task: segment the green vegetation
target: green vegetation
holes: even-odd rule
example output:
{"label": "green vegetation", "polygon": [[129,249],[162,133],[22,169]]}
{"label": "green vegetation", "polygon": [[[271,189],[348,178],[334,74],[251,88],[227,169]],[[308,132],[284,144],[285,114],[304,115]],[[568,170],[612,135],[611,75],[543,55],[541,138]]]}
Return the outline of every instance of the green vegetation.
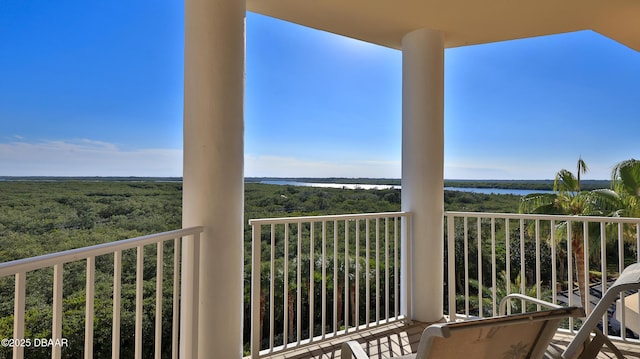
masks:
{"label": "green vegetation", "polygon": [[[7,261],[181,228],[181,182],[170,182],[114,179],[76,180],[31,180],[26,181],[0,180],[0,262]],[[247,182],[245,188],[245,219],[272,217],[394,211],[400,210],[400,191],[391,189],[383,190],[356,190],[270,185]],[[63,349],[63,357],[74,358],[82,355],[84,338],[85,267],[83,262],[64,265],[63,337],[69,339],[70,346]],[[33,338],[51,338],[52,269],[30,272],[27,279],[26,336]],[[104,256],[97,259],[96,265],[95,326],[95,358],[110,357],[113,266],[113,256]],[[445,210],[503,212],[516,212],[520,196],[445,191]],[[133,352],[133,332],[135,297],[135,251],[124,251],[123,256],[121,353],[124,358]],[[155,248],[148,246],[145,250],[143,333],[154,332]],[[0,278],[0,337],[11,337],[13,324],[13,277]],[[163,287],[165,319],[169,322],[173,287],[167,279]],[[25,355],[30,358],[50,358],[50,348],[28,348]],[[171,337],[170,322],[163,323],[163,342],[167,348]],[[153,348],[153,335],[145,334],[143,351],[148,354]],[[165,263],[171,263],[173,254],[172,243],[164,247]],[[171,278],[174,269],[169,264],[164,270],[164,278]],[[247,224],[245,238],[246,248],[249,248],[250,230]],[[9,348],[0,348],[0,358],[9,355]]]}
{"label": "green vegetation", "polygon": [[[0,181],[0,261],[2,262],[123,239],[180,228],[181,224],[181,184],[165,182],[10,181]],[[84,338],[85,282],[85,263],[79,262],[64,265],[63,337],[68,339],[69,346],[63,349],[63,356],[69,358],[82,357]],[[26,331],[25,338],[51,338],[53,272],[50,268],[31,272],[27,276]],[[96,258],[95,318],[94,329],[96,359],[110,357],[112,309],[113,255]],[[123,357],[133,356],[133,332],[135,297],[135,251],[124,251],[123,255],[121,339]],[[145,333],[153,333],[155,278],[155,248],[145,248],[146,258],[144,265],[145,295],[143,329]],[[0,278],[0,338],[11,338],[13,328],[13,277]],[[166,317],[169,321],[172,302],[172,283],[166,281],[163,288]],[[29,358],[49,358],[50,348],[25,347],[25,356]],[[153,351],[153,339],[144,341],[144,352]],[[165,257],[171,258],[174,247],[170,244],[165,247]],[[0,348],[0,357],[10,357],[10,348]],[[163,334],[163,343],[171,343],[171,330]],[[169,267],[164,270],[164,278],[172,278],[173,269]],[[170,323],[165,323],[164,328],[171,328]]]}

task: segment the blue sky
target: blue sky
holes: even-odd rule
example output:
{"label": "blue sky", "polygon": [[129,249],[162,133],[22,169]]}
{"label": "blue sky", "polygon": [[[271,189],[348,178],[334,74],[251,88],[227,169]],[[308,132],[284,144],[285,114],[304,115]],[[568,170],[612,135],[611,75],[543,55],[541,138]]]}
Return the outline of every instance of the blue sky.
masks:
{"label": "blue sky", "polygon": [[[182,167],[182,123],[183,9],[180,0],[96,1],[2,0],[0,6],[0,175],[181,176]],[[614,163],[640,155],[640,53],[590,31],[452,49],[445,51],[445,177],[472,179],[551,179],[559,168],[572,169],[581,155],[592,170],[585,178],[605,179]],[[247,18],[247,42],[245,134],[245,176],[374,177],[399,177],[401,136],[401,52],[248,13]]]}

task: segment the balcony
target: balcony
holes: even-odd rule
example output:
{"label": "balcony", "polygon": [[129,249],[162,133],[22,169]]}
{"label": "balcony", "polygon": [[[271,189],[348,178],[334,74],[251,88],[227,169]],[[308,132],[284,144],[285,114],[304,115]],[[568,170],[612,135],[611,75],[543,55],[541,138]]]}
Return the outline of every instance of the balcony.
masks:
{"label": "balcony", "polygon": [[[413,303],[434,298],[416,298],[411,285],[426,274],[412,271],[412,262],[421,260],[411,256],[412,214],[405,212],[251,220],[252,247],[245,257],[245,313],[252,313],[245,320],[245,347],[251,358],[314,358],[339,357],[339,344],[348,339],[358,339],[374,357],[383,358],[405,354],[415,349],[424,323],[411,320]],[[17,359],[41,354],[55,359],[63,356],[120,357],[122,342],[132,340],[136,359],[153,352],[156,357],[192,357],[193,342],[198,330],[198,278],[206,274],[198,272],[197,255],[202,227],[195,227],[0,264],[0,277],[15,282],[3,291],[13,291],[13,337],[19,345],[1,348]],[[443,308],[446,320],[494,316],[499,300],[507,293],[523,293],[564,305],[580,305],[578,278],[584,278],[584,288],[589,288],[591,303],[598,301],[598,296],[627,264],[638,262],[640,243],[640,219],[630,218],[553,216],[480,213],[446,212],[445,216]],[[639,352],[637,335],[629,328],[637,328],[634,305],[613,305],[603,322],[602,331],[631,354]],[[75,343],[66,343],[69,329],[64,327],[63,305],[70,305],[64,294],[64,281],[86,281],[86,294],[82,301],[85,328]],[[49,328],[52,342],[35,347],[34,324],[28,319],[34,308],[33,287],[50,285],[52,296],[47,300],[51,313],[50,322],[37,324]],[[573,246],[580,244],[584,250],[584,277],[574,272]],[[565,346],[580,323],[571,319],[555,341]],[[134,307],[124,305],[126,288],[134,288]],[[96,272],[96,262],[110,263],[113,273]],[[95,330],[110,333],[106,343],[96,339]],[[633,304],[633,293],[626,293],[620,302]],[[517,302],[508,310],[518,311],[523,309]],[[156,282],[153,289],[144,280]],[[124,317],[133,319],[129,326]]]}
{"label": "balcony", "polygon": [[[284,292],[277,280],[279,267],[263,269],[261,263],[275,263],[265,248],[260,248],[260,267],[252,269],[270,281],[260,280],[260,289],[253,289],[252,328],[245,336],[253,332],[252,356],[259,356],[259,352],[275,354],[281,347],[301,346],[340,336],[341,332],[360,331],[362,326],[385,325],[384,321],[406,317],[427,322],[441,319],[444,312],[456,318],[460,315],[490,315],[498,295],[498,274],[504,270],[510,282],[520,264],[506,268],[496,268],[501,254],[481,247],[480,266],[476,257],[469,257],[467,274],[454,266],[456,258],[443,261],[443,209],[445,48],[592,29],[637,49],[638,7],[630,3],[586,3],[575,0],[560,7],[550,2],[536,2],[504,8],[502,3],[485,4],[438,2],[410,2],[401,4],[365,1],[300,3],[295,1],[256,1],[212,0],[185,2],[183,226],[204,226],[200,248],[188,247],[189,265],[200,270],[198,308],[189,309],[199,320],[196,339],[186,335],[196,356],[214,353],[223,358],[240,358],[242,323],[236,319],[243,311],[243,247],[232,239],[242,237],[243,214],[244,138],[245,20],[246,10],[401,50],[402,54],[402,210],[411,213],[411,225],[400,231],[399,257],[385,262],[383,276],[381,262],[368,262],[369,268],[362,269],[355,259],[353,273],[369,273],[369,280],[354,276],[359,282],[353,296],[345,289],[342,305],[356,299],[370,305],[354,313],[316,305],[335,305],[331,269],[325,277],[315,262],[316,254],[322,252],[316,239],[312,239],[309,282],[302,281]],[[575,285],[573,277],[550,280],[558,296]],[[303,308],[300,314],[287,314],[289,297],[314,304]],[[528,255],[522,256],[523,277],[544,266],[527,262]],[[473,304],[473,281],[491,289],[480,291],[478,309]],[[568,257],[561,261],[558,253],[558,275],[573,264]],[[604,265],[604,280],[614,277],[620,269]],[[542,289],[544,276],[525,279]],[[355,230],[350,229],[344,243],[355,243]],[[375,268],[379,282],[372,282],[370,268]],[[391,277],[391,265],[398,269],[399,277]],[[522,217],[525,223],[536,222],[535,217]],[[316,294],[326,287],[324,300]],[[313,287],[311,301],[304,294]],[[503,240],[496,228],[495,241]],[[283,240],[275,238],[276,251]],[[480,219],[481,233],[487,229]],[[540,218],[542,231],[547,223]],[[483,268],[475,275],[474,266]],[[195,267],[194,262],[201,256],[202,260]],[[491,235],[482,241],[493,242]],[[311,233],[320,231],[315,224]],[[500,223],[499,216],[490,222]],[[487,11],[497,7],[504,11]],[[389,283],[385,278],[389,266]],[[462,296],[458,304],[454,295]],[[397,297],[399,310],[394,311]],[[327,234],[332,230],[327,221]],[[472,227],[467,235],[472,240]],[[346,254],[354,255],[355,247]]]}

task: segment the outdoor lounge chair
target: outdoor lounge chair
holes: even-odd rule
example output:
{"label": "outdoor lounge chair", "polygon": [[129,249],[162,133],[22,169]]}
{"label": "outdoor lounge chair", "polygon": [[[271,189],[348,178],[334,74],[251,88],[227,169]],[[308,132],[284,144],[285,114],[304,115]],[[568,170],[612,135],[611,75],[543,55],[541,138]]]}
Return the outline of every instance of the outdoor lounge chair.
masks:
{"label": "outdoor lounge chair", "polygon": [[[607,312],[608,308],[612,306],[622,293],[629,290],[640,290],[640,263],[636,263],[624,269],[620,275],[608,289],[588,316],[583,324],[567,348],[562,353],[560,357],[564,359],[587,358],[595,358],[604,344],[620,359],[625,358],[622,354],[608,338],[599,330],[597,326],[601,319]],[[554,358],[559,357],[550,352],[548,356]]]}
{"label": "outdoor lounge chair", "polygon": [[[548,348],[545,358],[560,359],[590,359],[595,358],[605,344],[617,359],[622,359],[626,358],[607,336],[602,333],[598,327],[599,322],[624,291],[633,290],[640,290],[640,263],[636,263],[625,268],[620,275],[608,289],[587,317],[575,336],[564,351],[553,344]],[[504,298],[501,302],[501,313],[504,313],[504,309],[507,301],[511,299],[522,299],[531,302],[548,306],[557,306],[557,305],[519,294],[513,294]]]}
{"label": "outdoor lounge chair", "polygon": [[[451,358],[462,358],[466,359],[481,358],[513,359],[526,358],[542,358],[561,321],[565,318],[583,316],[582,308],[570,307],[568,308],[556,308],[529,313],[517,314],[457,322],[432,324],[423,331],[416,354],[399,357],[404,359]],[[350,341],[342,344],[341,359],[365,359],[369,358],[357,341]]]}
{"label": "outdoor lounge chair", "polygon": [[[623,353],[598,329],[598,323],[624,291],[640,290],[640,262],[626,267],[618,278],[608,289],[586,319],[565,350],[549,344],[561,320],[567,317],[585,316],[582,308],[564,307],[520,294],[512,294],[505,297],[500,304],[500,312],[504,315],[506,306],[509,300],[524,300],[549,307],[553,309],[530,313],[510,315],[452,323],[434,324],[425,329],[422,335],[417,353],[401,357],[418,359],[435,358],[502,358],[506,359],[522,358],[585,359],[595,358],[605,344],[618,359],[624,359]],[[353,341],[342,344],[342,359],[364,359],[369,358],[357,342]]]}

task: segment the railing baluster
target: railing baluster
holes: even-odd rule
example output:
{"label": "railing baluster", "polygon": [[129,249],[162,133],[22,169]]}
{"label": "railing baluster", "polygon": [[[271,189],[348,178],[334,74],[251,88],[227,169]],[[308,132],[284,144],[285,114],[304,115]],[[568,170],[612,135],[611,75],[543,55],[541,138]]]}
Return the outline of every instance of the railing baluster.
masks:
{"label": "railing baluster", "polygon": [[[526,254],[525,249],[525,233],[524,233],[526,229],[524,219],[521,218],[520,221],[520,283],[520,294],[526,294],[526,290],[525,285],[526,281],[525,268],[525,258]],[[524,312],[526,311],[526,305],[524,301],[521,301],[521,311]]]}
{"label": "railing baluster", "polygon": [[[354,302],[351,310],[355,312],[353,319],[353,326],[356,331],[358,330],[360,323],[360,316],[359,318],[360,310],[360,256],[360,224],[359,220],[355,220],[355,225],[355,280],[354,284],[355,288],[353,297],[352,298]],[[368,219],[365,220],[368,227]],[[368,256],[368,249],[367,254]]]}
{"label": "railing baluster", "polygon": [[[173,305],[172,318],[172,359],[178,359],[179,351],[179,299],[181,262],[181,254],[180,252],[181,240],[179,236],[173,240],[174,249],[173,268],[173,300],[172,307]],[[118,333],[118,339],[119,337],[119,331]]]}
{"label": "railing baluster", "polygon": [[93,358],[93,353],[94,315],[95,279],[95,257],[88,257],[86,261],[86,297],[85,320],[85,359],[89,359]]}
{"label": "railing baluster", "polygon": [[[636,262],[640,262],[640,223],[638,223],[635,225],[636,243]],[[640,299],[640,294],[639,297]]]}
{"label": "railing baluster", "polygon": [[326,331],[326,293],[327,289],[326,276],[326,228],[326,221],[322,221],[322,249],[321,247],[322,266],[321,270],[322,272],[322,276],[321,291],[322,289],[321,298],[321,323],[322,321],[321,335],[322,339],[325,339]]}
{"label": "railing baluster", "polygon": [[269,293],[269,351],[272,352],[274,345],[275,329],[274,331],[275,320],[274,316],[275,308],[275,245],[276,247],[275,238],[275,224],[271,224],[270,229],[270,260]]}
{"label": "railing baluster", "polygon": [[[52,338],[54,342],[62,339],[62,313],[63,291],[63,272],[64,274],[63,264],[54,264],[53,293],[52,324]],[[61,345],[54,345],[52,348],[52,358],[57,359],[61,358]]]}
{"label": "railing baluster", "polygon": [[[571,221],[566,222],[567,239],[567,261],[568,283],[568,288],[569,306],[574,306],[573,295],[573,264],[572,233],[572,225]],[[569,328],[572,334],[574,331],[574,319],[569,317]]]}
{"label": "railing baluster", "polygon": [[495,221],[495,217],[491,217],[491,224],[490,222],[491,230],[491,249],[492,271],[492,314],[496,316],[497,310],[497,291],[496,284],[497,280],[496,265],[496,250]]}
{"label": "railing baluster", "polygon": [[[505,259],[506,291],[507,295],[511,294],[511,264],[510,235],[510,219],[505,218],[505,252],[506,250]],[[507,306],[507,314],[511,314],[511,306]]]}
{"label": "railing baluster", "polygon": [[583,229],[583,254],[584,266],[583,270],[584,280],[583,284],[585,289],[585,298],[582,299],[584,303],[585,309],[587,316],[591,311],[590,293],[589,272],[589,243],[588,222],[585,220],[582,221]]}
{"label": "railing baluster", "polygon": [[[26,297],[26,272],[20,272],[15,274],[15,278],[14,321],[14,332],[13,339],[15,340],[24,339],[25,301]],[[20,345],[13,345],[13,359],[22,359],[24,356],[24,347]]]}
{"label": "railing baluster", "polygon": [[122,252],[117,250],[114,254],[114,273],[113,286],[114,284],[113,293],[113,306],[112,329],[112,359],[120,358],[120,336],[121,302],[121,288],[122,256]]}
{"label": "railing baluster", "polygon": [[[635,224],[636,245],[636,262],[640,262],[640,223]],[[640,309],[640,293],[637,297],[636,307]],[[639,315],[637,322],[636,320],[636,324],[639,328],[640,326],[640,317]]]}
{"label": "railing baluster", "polygon": [[551,262],[552,272],[551,279],[552,299],[552,303],[557,303],[557,263],[556,265],[557,259],[556,247],[555,232],[555,221],[551,219],[550,224],[550,235],[551,257]]}
{"label": "railing baluster", "polygon": [[285,224],[284,231],[284,254],[283,287],[283,347],[285,348],[288,346],[289,330],[288,326],[289,322],[289,266],[289,224]]}
{"label": "railing baluster", "polygon": [[162,302],[163,290],[163,265],[164,261],[163,250],[163,242],[157,242],[156,268],[156,292],[155,315],[155,359],[160,359],[162,351],[162,310],[163,306]]}
{"label": "railing baluster", "polygon": [[137,359],[142,359],[142,338],[143,334],[142,330],[143,320],[143,292],[144,250],[143,246],[137,246],[136,267],[136,300],[135,309],[136,313],[135,318],[135,342],[134,357]]}
{"label": "railing baluster", "polygon": [[338,266],[338,231],[339,229],[337,220],[334,220],[334,241],[333,245],[334,253],[333,261],[334,265],[333,270],[333,329],[334,333],[338,333],[338,314],[337,316],[338,308],[338,279],[339,275]]}
{"label": "railing baluster", "polygon": [[[193,233],[188,239],[183,238],[183,262],[181,274],[181,292],[180,357],[183,358],[192,358],[197,357],[198,339],[198,321],[199,303],[198,298],[199,294],[200,240],[202,231]],[[257,260],[260,261],[260,242],[258,242],[258,255]],[[257,275],[258,283],[257,289],[259,290],[259,275]],[[261,268],[258,264],[257,268]]]}
{"label": "railing baluster", "polygon": [[[350,225],[349,220],[345,220],[345,236],[344,259],[344,292],[343,299],[344,305],[343,320],[345,331],[344,329],[345,333],[348,333],[349,325],[349,320],[348,322],[349,314],[349,264],[349,227]],[[356,243],[356,249],[357,247],[357,241]],[[356,235],[357,237],[357,230]]]}
{"label": "railing baluster", "polygon": [[618,265],[619,269],[619,273],[621,273],[624,269],[624,232],[623,223],[619,223],[618,226],[618,257],[619,261]]}
{"label": "railing baluster", "polygon": [[469,289],[469,240],[468,217],[464,216],[463,224],[464,238],[464,256],[465,256],[464,260],[465,270],[465,315],[468,316],[470,315],[469,302],[469,298],[470,294]]}
{"label": "railing baluster", "polygon": [[251,355],[252,359],[258,359],[261,347],[262,336],[261,327],[261,306],[260,308],[261,297],[261,225],[252,225],[252,245],[251,288]]}
{"label": "railing baluster", "polygon": [[402,218],[396,216],[393,221],[394,229],[394,255],[393,259],[394,269],[394,281],[393,285],[394,291],[394,316],[396,320],[400,316],[399,305],[399,300],[400,296],[399,289],[399,274],[398,276],[399,268],[398,245],[398,223]]}
{"label": "railing baluster", "polygon": [[297,324],[296,328],[297,332],[297,342],[299,345],[301,341],[302,325],[302,285],[301,287],[302,269],[301,265],[302,259],[302,224],[298,222],[297,231],[297,288],[297,306],[296,310],[297,316]]}
{"label": "railing baluster", "polygon": [[380,262],[379,258],[380,246],[380,236],[379,225],[380,221],[379,218],[376,218],[375,227],[376,234],[375,239],[375,277],[376,283],[375,287],[376,307],[375,305],[376,311],[376,324],[378,325],[380,322]]}
{"label": "railing baluster", "polygon": [[448,305],[449,321],[456,322],[455,288],[455,225],[455,216],[447,216],[447,256],[448,277],[447,281],[448,295]]}
{"label": "railing baluster", "polygon": [[[620,223],[618,225],[618,253],[619,261],[618,265],[620,274],[624,269],[624,249],[623,245],[624,241],[624,224]],[[626,309],[627,311],[626,305],[621,305],[622,309],[622,314],[620,324],[620,330],[622,339],[626,341]],[[624,293],[621,293],[619,299],[621,303],[625,303],[624,300]]]}
{"label": "railing baluster", "polygon": [[410,323],[412,316],[412,299],[410,294],[412,290],[412,257],[411,259],[413,234],[412,229],[412,216],[407,216],[403,218],[403,227],[401,231],[402,235],[401,242],[401,274],[404,278],[404,283],[401,283],[401,293],[403,300],[403,306],[401,310],[404,312],[405,317]]}
{"label": "railing baluster", "polygon": [[[536,262],[536,297],[541,300],[541,294],[542,290],[541,285],[541,263],[540,240],[540,220],[536,218],[535,225],[535,240]],[[541,309],[541,305],[537,305],[537,310]]]}
{"label": "railing baluster", "polygon": [[[600,247],[601,255],[601,264],[600,268],[601,276],[601,291],[604,295],[607,289],[607,284],[608,276],[606,264],[607,264],[606,255],[606,222],[600,222],[600,227],[601,249]],[[605,335],[608,335],[608,316],[604,315],[603,318],[603,323],[602,330]]]}
{"label": "railing baluster", "polygon": [[482,252],[482,232],[481,217],[476,217],[477,239],[477,252],[478,284],[478,295],[479,317],[484,317],[483,310],[483,293],[482,289],[483,285],[483,275]]}
{"label": "railing baluster", "polygon": [[389,252],[388,248],[389,242],[389,217],[386,217],[384,226],[385,230],[385,246],[384,244],[385,251],[384,255],[385,265],[385,308],[385,318],[388,322],[389,318],[389,307],[390,303],[389,302],[390,295],[389,272]]}
{"label": "railing baluster", "polygon": [[[368,218],[365,221],[365,309],[365,315],[366,327],[368,328],[371,321],[370,310],[371,291],[370,266],[370,223]],[[357,309],[356,309],[359,313],[359,305],[356,305]],[[359,294],[359,288],[357,285],[356,290]],[[359,321],[356,321],[357,325],[359,325]]]}
{"label": "railing baluster", "polygon": [[309,299],[309,341],[312,342],[314,335],[314,303],[315,295],[314,291],[315,289],[314,276],[315,272],[314,241],[314,223],[312,220],[310,223],[310,239],[309,270],[309,293],[308,291]]}

